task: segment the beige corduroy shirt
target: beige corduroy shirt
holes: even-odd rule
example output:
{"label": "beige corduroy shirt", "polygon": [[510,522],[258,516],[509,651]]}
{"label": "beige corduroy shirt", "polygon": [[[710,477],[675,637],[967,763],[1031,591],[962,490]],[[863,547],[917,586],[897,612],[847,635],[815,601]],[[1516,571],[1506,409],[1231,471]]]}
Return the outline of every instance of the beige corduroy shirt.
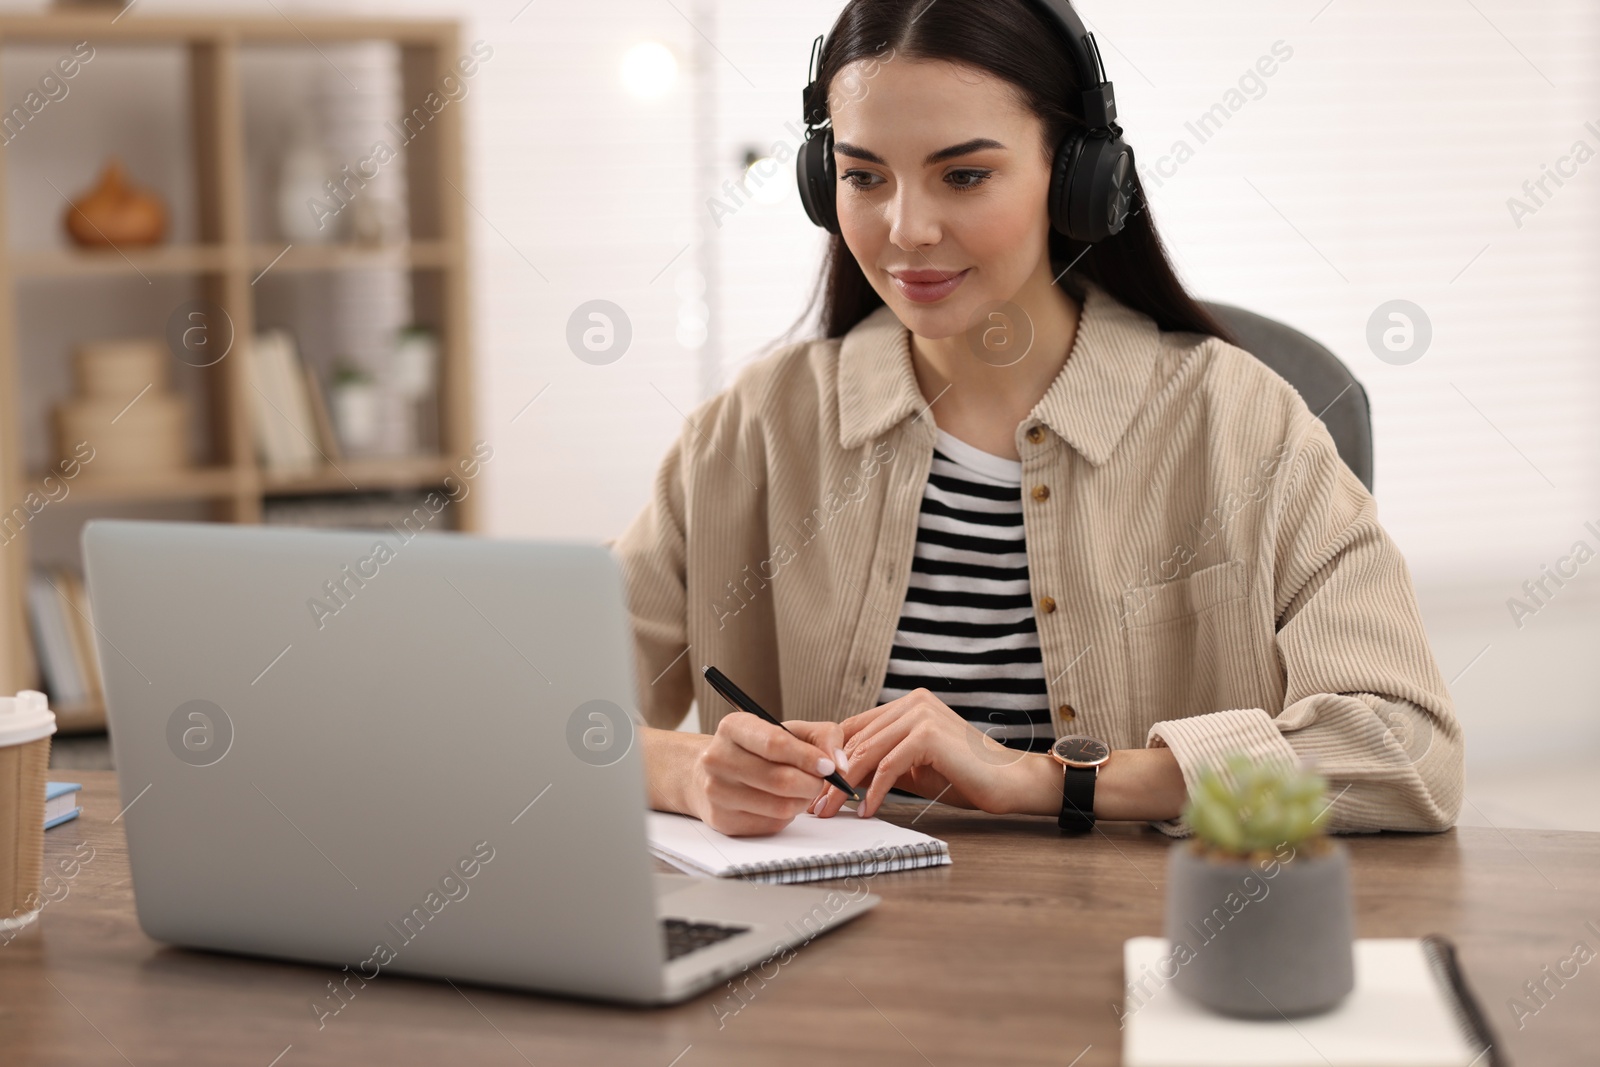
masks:
{"label": "beige corduroy shirt", "polygon": [[[1438,830],[1453,825],[1463,796],[1462,740],[1450,697],[1429,648],[1405,560],[1378,521],[1372,496],[1340,458],[1326,428],[1287,382],[1248,353],[1208,335],[1167,332],[1086,278],[1068,277],[1083,309],[1069,360],[1014,436],[1021,457],[1028,569],[1056,734],[1092,734],[1116,748],[1168,745],[1192,790],[1199,770],[1238,750],[1260,760],[1307,759],[1330,781],[1330,830]],[[790,719],[839,720],[876,705],[909,577],[937,424],[912,372],[908,330],[883,306],[841,338],[793,344],[744,367],[733,384],[695,409],[658,470],[650,500],[623,534],[607,541],[622,567],[633,626],[639,707],[646,723],[672,729],[696,700],[703,730],[712,731],[727,708],[703,681],[701,665],[716,665],[774,713]]]}

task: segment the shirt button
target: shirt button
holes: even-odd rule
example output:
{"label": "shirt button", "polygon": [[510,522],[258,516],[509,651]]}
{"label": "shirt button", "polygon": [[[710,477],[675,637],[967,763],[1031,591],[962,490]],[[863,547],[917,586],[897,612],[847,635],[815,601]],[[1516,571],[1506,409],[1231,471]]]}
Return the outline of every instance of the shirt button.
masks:
{"label": "shirt button", "polygon": [[1049,498],[1050,491],[1048,486],[1043,484],[1033,487],[1032,494],[1034,500],[1042,502]]}
{"label": "shirt button", "polygon": [[1042,440],[1044,435],[1042,428],[1036,425],[1030,427],[1026,432],[1026,436],[1029,441],[1036,444]]}
{"label": "shirt button", "polygon": [[1076,715],[1075,709],[1069,704],[1062,704],[1059,709],[1060,718],[1064,721],[1071,721],[1075,719]]}
{"label": "shirt button", "polygon": [[1053,597],[1045,596],[1039,599],[1039,610],[1046,615],[1054,612],[1056,608],[1056,603]]}

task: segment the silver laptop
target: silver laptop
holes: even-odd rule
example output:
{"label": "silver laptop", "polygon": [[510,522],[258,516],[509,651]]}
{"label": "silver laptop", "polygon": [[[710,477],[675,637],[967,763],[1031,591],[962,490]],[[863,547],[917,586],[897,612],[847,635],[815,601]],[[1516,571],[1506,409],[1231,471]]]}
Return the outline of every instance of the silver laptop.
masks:
{"label": "silver laptop", "polygon": [[[860,915],[879,901],[863,887],[770,886],[656,873],[646,845],[646,796],[624,589],[616,563],[604,545],[495,541],[392,527],[385,532],[330,532],[222,525],[94,521],[83,538],[139,922],[149,937],[174,944],[318,963],[345,989],[397,971],[640,1004],[684,999]],[[307,995],[326,994],[320,974]]]}

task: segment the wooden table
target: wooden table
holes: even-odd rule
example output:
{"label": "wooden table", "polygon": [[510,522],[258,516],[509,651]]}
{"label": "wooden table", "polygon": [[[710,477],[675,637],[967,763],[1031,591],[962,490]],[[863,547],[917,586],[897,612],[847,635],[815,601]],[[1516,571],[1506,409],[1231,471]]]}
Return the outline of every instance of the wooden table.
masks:
{"label": "wooden table", "polygon": [[[1061,838],[1051,820],[989,817],[922,803],[894,804],[887,816],[949,840],[955,863],[942,869],[876,876],[871,889],[885,899],[873,913],[804,947],[788,963],[746,980],[741,998],[726,986],[670,1009],[633,1009],[392,976],[371,983],[319,1030],[312,1002],[327,992],[330,970],[183,950],[152,942],[137,927],[113,773],[72,772],[84,784],[82,817],[47,833],[46,868],[58,880],[39,922],[0,949],[0,1062],[7,1064],[202,1064],[295,1067],[302,1064],[585,1064],[694,1067],[711,1064],[805,1065],[1114,1064],[1120,1062],[1121,944],[1128,936],[1159,933],[1168,840],[1140,826],[1114,825],[1085,839]],[[1474,829],[1439,834],[1352,837],[1358,936],[1387,937],[1443,932],[1456,940],[1471,983],[1516,1065],[1596,1063],[1600,1051],[1600,958],[1550,990],[1542,1007],[1522,986],[1558,970],[1580,940],[1600,953],[1600,881],[1600,834]],[[1507,1002],[1518,995],[1535,1013],[1517,1021]]]}

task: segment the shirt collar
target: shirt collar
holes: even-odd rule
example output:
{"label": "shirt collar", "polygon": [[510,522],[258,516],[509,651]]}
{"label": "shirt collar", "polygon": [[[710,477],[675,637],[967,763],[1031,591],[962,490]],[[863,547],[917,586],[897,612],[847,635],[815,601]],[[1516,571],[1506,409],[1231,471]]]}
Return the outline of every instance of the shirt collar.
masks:
{"label": "shirt collar", "polygon": [[[1161,347],[1159,328],[1150,317],[1125,305],[1092,280],[1075,275],[1076,284],[1085,294],[1071,356],[1030,415],[1058,434],[1095,466],[1104,464],[1140,408]],[[916,382],[910,356],[910,332],[886,305],[873,311],[842,338],[839,359],[839,427],[841,445],[850,450],[884,433],[910,415],[932,420]]]}

